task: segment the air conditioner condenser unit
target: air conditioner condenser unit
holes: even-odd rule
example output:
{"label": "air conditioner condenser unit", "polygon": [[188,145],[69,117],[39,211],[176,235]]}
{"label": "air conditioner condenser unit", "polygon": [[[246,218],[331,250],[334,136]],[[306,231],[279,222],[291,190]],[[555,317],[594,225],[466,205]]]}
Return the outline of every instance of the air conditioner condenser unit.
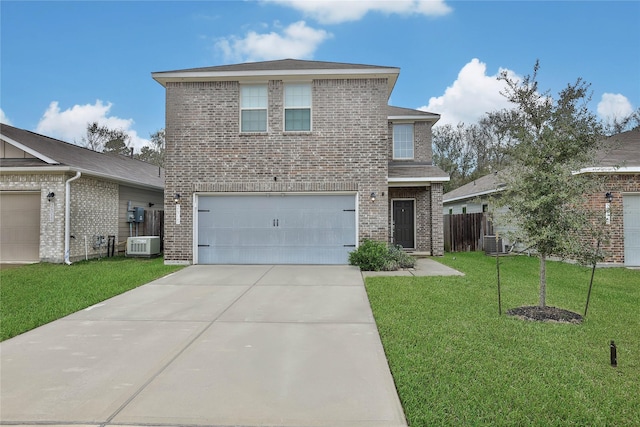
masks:
{"label": "air conditioner condenser unit", "polygon": [[131,257],[152,257],[160,254],[160,236],[140,236],[136,237],[127,237],[126,256]]}

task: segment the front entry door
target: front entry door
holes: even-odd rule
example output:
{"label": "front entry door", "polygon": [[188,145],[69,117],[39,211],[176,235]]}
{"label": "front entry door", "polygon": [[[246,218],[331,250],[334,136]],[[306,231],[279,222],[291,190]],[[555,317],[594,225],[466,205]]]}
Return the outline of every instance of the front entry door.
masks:
{"label": "front entry door", "polygon": [[394,243],[403,247],[404,248],[415,248],[415,225],[414,204],[414,200],[393,200],[393,207],[394,233]]}

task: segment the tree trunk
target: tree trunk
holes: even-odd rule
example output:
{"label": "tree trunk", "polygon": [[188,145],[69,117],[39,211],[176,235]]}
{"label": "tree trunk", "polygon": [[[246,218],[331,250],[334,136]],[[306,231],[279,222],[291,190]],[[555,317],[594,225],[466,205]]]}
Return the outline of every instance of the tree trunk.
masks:
{"label": "tree trunk", "polygon": [[540,253],[540,277],[539,300],[539,307],[546,307],[546,255]]}

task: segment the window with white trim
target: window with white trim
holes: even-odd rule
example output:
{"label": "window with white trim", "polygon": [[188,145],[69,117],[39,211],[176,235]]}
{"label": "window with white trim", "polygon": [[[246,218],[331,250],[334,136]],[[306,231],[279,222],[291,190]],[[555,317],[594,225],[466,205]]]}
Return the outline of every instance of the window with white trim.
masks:
{"label": "window with white trim", "polygon": [[414,159],[414,124],[393,124],[393,159]]}
{"label": "window with white trim", "polygon": [[284,131],[311,131],[311,84],[286,84],[284,91]]}
{"label": "window with white trim", "polygon": [[241,132],[267,132],[267,85],[243,85],[240,89],[241,127]]}

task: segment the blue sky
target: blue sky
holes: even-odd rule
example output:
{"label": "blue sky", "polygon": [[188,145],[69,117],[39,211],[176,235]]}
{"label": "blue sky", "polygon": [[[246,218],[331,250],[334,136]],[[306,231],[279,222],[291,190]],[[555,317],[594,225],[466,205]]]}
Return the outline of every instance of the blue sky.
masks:
{"label": "blue sky", "polygon": [[400,67],[401,72],[389,104],[426,110],[443,115],[440,123],[474,122],[487,111],[507,107],[496,77],[502,69],[517,77],[531,73],[536,59],[540,59],[540,87],[556,93],[579,77],[592,84],[593,97],[589,107],[602,117],[627,114],[640,107],[640,1],[444,1],[440,0],[348,1],[271,0],[267,1],[96,1],[0,1],[0,119],[6,123],[71,142],[80,141],[89,120],[128,130],[137,149],[146,142],[152,132],[164,127],[164,89],[150,77],[152,72],[253,61],[290,58],[369,64]]}

